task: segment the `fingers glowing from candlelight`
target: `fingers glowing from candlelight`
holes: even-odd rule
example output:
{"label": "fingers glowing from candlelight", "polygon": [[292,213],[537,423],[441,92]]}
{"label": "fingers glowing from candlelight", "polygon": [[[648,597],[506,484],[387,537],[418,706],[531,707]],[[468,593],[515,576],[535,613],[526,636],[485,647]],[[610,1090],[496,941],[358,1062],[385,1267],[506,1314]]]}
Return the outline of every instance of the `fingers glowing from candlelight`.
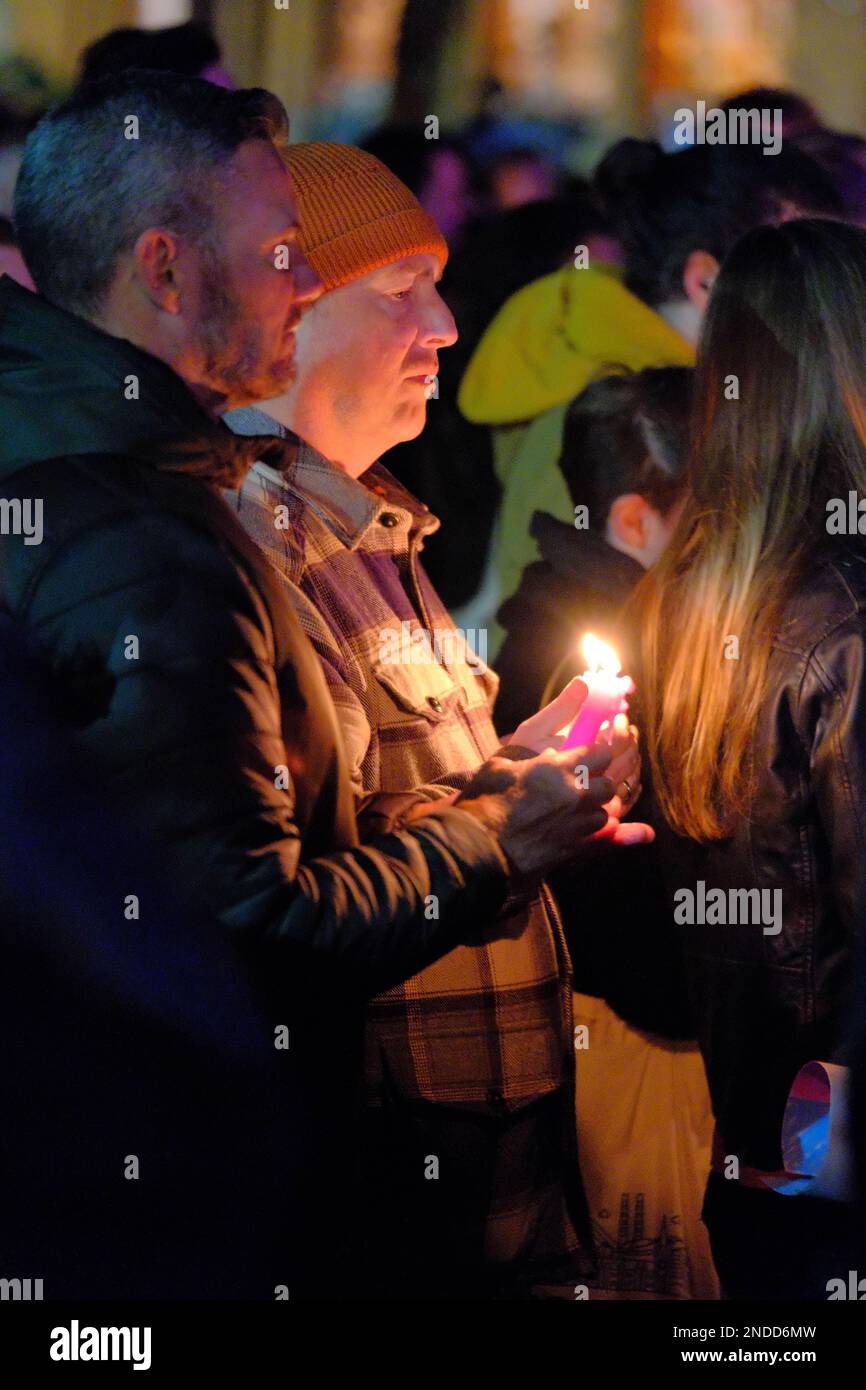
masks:
{"label": "fingers glowing from candlelight", "polygon": [[597,846],[599,854],[609,846],[625,847],[649,844],[655,839],[655,832],[651,826],[638,822],[620,822],[616,816],[610,815],[606,825],[586,839],[583,844]]}
{"label": "fingers glowing from candlelight", "polygon": [[519,726],[509,741],[522,747],[530,748],[539,753],[547,749],[560,749],[565,735],[584,702],[588,693],[586,683],[579,677],[574,677],[555,698]]}
{"label": "fingers glowing from candlelight", "polygon": [[633,808],[641,793],[641,761],[637,743],[637,728],[629,724],[626,715],[620,714],[615,717],[610,745],[612,757],[606,772],[619,791],[611,803],[606,804],[605,809],[614,817],[619,819]]}
{"label": "fingers glowing from candlelight", "polygon": [[655,832],[650,825],[638,822],[626,822],[618,825],[612,842],[620,846],[633,846],[651,843],[655,838]]}

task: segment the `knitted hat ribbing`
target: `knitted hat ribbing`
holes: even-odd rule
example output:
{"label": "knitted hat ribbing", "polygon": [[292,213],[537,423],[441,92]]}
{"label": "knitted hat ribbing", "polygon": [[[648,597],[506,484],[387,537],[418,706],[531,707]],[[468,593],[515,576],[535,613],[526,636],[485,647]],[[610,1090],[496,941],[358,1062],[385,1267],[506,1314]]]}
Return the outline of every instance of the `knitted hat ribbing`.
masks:
{"label": "knitted hat ribbing", "polygon": [[443,267],[448,257],[448,247],[436,224],[407,187],[375,157],[355,147],[327,142],[308,142],[287,146],[286,154],[297,202],[300,222],[299,245],[328,292],[376,268],[414,254],[428,252],[437,256]]}

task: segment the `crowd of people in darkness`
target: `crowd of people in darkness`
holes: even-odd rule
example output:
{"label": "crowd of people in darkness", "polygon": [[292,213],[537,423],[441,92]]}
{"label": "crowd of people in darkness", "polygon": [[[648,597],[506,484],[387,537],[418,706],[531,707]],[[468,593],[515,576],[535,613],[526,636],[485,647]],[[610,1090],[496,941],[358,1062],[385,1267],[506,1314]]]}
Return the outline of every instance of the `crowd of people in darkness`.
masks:
{"label": "crowd of people in darkness", "polygon": [[[74,90],[42,112],[0,111],[0,931],[5,949],[0,1220],[7,1264],[40,1273],[47,1298],[488,1300],[823,1299],[866,1252],[866,946],[866,357],[866,140],[830,129],[798,93],[762,88],[730,97],[721,109],[772,111],[782,147],[617,140],[584,179],[486,117],[434,140],[410,124],[384,124],[358,144],[293,140],[284,106],[270,91],[237,88],[208,26],[192,22],[166,31],[114,30],[85,50]],[[798,1075],[812,1062],[833,1079],[826,1171],[798,1169],[786,1136]],[[610,645],[632,689],[576,742],[598,688],[577,639],[588,632]]]}

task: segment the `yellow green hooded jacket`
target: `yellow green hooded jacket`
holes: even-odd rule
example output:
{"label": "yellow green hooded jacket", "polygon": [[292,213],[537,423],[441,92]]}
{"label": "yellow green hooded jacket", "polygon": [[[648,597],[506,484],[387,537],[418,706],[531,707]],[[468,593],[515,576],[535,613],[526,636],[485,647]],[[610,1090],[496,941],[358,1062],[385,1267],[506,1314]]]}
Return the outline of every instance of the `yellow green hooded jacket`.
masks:
{"label": "yellow green hooded jacket", "polygon": [[[500,602],[516,591],[524,568],[539,556],[529,526],[533,511],[545,511],[565,522],[573,519],[573,508],[558,464],[566,405],[592,380],[618,369],[640,370],[650,366],[692,365],[695,349],[657,313],[625,288],[616,269],[606,266],[578,269],[568,266],[522,288],[505,303],[484,334],[469,363],[457,396],[460,409],[470,422],[493,426],[495,466],[504,492],[493,547]],[[490,624],[489,651],[496,652],[503,637],[498,625]]]}

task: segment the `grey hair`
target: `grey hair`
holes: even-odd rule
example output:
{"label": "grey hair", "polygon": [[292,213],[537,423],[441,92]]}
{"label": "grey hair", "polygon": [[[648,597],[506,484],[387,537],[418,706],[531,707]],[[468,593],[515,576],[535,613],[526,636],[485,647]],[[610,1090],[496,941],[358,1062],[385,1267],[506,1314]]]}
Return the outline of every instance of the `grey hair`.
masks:
{"label": "grey hair", "polygon": [[162,226],[200,242],[208,240],[218,208],[222,176],[241,142],[264,138],[280,149],[288,142],[288,119],[279,98],[261,89],[228,91],[199,79],[139,69],[83,86],[41,120],[27,140],[15,191],[13,217],[22,255],[39,293],[56,305],[87,318],[97,312],[113,280],[119,259],[148,227]]}

